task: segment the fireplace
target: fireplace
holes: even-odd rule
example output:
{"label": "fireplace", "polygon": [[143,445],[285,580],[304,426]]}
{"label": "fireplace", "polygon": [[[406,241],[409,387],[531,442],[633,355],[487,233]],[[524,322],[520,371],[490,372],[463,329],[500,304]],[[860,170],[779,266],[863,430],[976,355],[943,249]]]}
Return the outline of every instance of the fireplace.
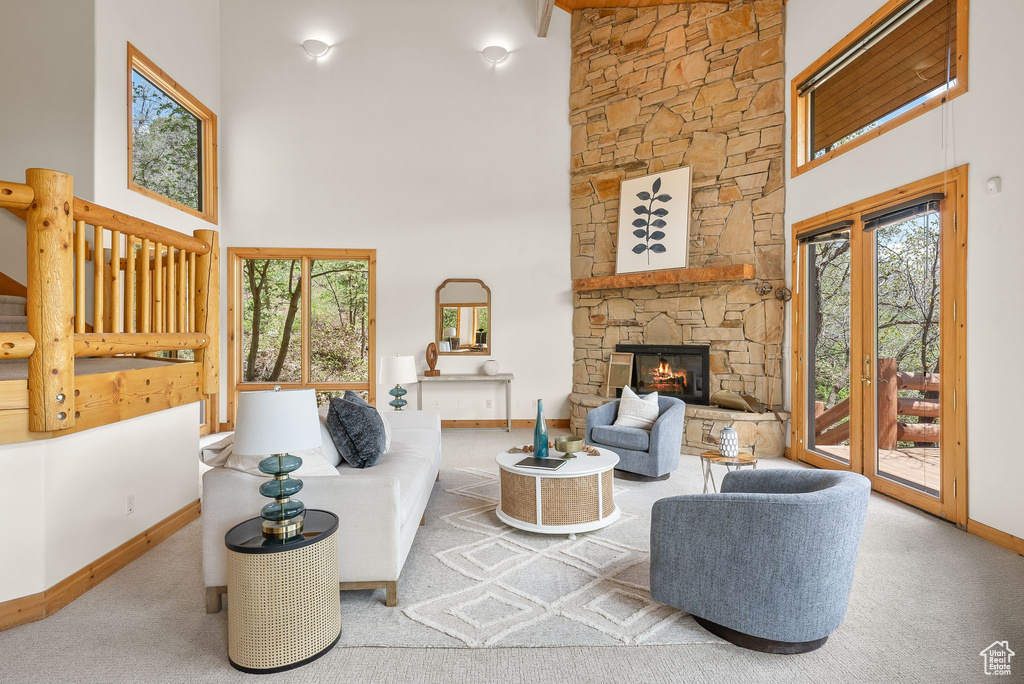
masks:
{"label": "fireplace", "polygon": [[639,395],[657,391],[659,395],[676,397],[690,403],[707,405],[709,401],[709,347],[697,345],[631,345],[621,344],[616,346],[616,351],[632,353],[634,357],[631,386]]}

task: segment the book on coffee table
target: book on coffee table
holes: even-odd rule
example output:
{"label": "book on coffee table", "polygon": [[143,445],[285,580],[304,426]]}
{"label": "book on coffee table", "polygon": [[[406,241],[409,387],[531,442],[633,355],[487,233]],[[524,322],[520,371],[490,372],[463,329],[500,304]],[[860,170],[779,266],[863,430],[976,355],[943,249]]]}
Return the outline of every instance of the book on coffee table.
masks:
{"label": "book on coffee table", "polygon": [[528,457],[516,463],[516,467],[523,468],[553,471],[562,467],[567,461],[555,458],[543,458]]}

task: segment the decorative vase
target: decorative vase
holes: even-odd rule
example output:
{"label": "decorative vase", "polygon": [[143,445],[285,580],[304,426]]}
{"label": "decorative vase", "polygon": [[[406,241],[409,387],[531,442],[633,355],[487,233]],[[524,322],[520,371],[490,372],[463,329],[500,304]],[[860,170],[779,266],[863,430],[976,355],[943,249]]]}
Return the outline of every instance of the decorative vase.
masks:
{"label": "decorative vase", "polygon": [[486,360],[482,365],[482,370],[483,374],[489,376],[493,376],[497,374],[499,369],[498,361],[492,360]]}
{"label": "decorative vase", "polygon": [[543,412],[543,401],[539,398],[537,402],[538,410],[534,433],[534,457],[539,458],[545,458],[549,456],[548,437],[548,433]]}
{"label": "decorative vase", "polygon": [[722,456],[728,458],[737,458],[739,453],[738,434],[732,426],[726,426],[721,431],[719,441],[719,451]]}

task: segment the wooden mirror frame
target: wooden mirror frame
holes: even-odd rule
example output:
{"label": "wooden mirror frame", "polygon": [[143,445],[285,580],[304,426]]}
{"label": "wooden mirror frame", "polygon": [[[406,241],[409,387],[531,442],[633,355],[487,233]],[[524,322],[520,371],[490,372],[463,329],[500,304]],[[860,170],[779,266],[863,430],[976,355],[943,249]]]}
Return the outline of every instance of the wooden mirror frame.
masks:
{"label": "wooden mirror frame", "polygon": [[468,278],[451,278],[443,281],[435,292],[435,342],[439,348],[443,333],[442,312],[443,308],[440,299],[440,294],[444,287],[451,283],[477,283],[487,292],[487,302],[448,303],[445,307],[466,307],[471,306],[478,307],[486,304],[488,316],[488,338],[486,351],[438,351],[438,355],[462,356],[493,356],[492,315],[491,292],[489,287],[480,279]]}

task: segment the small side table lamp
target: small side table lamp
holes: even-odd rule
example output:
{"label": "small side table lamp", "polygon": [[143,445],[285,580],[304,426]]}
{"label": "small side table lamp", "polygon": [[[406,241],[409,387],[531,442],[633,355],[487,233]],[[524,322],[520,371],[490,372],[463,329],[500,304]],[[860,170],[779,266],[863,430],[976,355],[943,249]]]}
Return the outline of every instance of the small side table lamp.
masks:
{"label": "small side table lamp", "polygon": [[239,455],[270,455],[259,463],[259,470],[274,477],[259,487],[261,495],[275,499],[261,509],[263,537],[282,540],[294,537],[302,533],[305,504],[290,497],[302,490],[302,480],[290,478],[289,474],[301,467],[302,459],[287,452],[312,449],[323,445],[314,390],[283,390],[277,389],[270,391],[239,392],[238,397],[237,415],[235,427],[234,450]]}
{"label": "small side table lamp", "polygon": [[396,411],[401,411],[408,403],[403,397],[408,393],[401,385],[406,384],[412,384],[418,382],[418,377],[414,357],[410,356],[383,356],[381,360],[381,370],[380,375],[382,384],[387,385],[394,384],[394,388],[388,391],[393,398],[389,404]]}

